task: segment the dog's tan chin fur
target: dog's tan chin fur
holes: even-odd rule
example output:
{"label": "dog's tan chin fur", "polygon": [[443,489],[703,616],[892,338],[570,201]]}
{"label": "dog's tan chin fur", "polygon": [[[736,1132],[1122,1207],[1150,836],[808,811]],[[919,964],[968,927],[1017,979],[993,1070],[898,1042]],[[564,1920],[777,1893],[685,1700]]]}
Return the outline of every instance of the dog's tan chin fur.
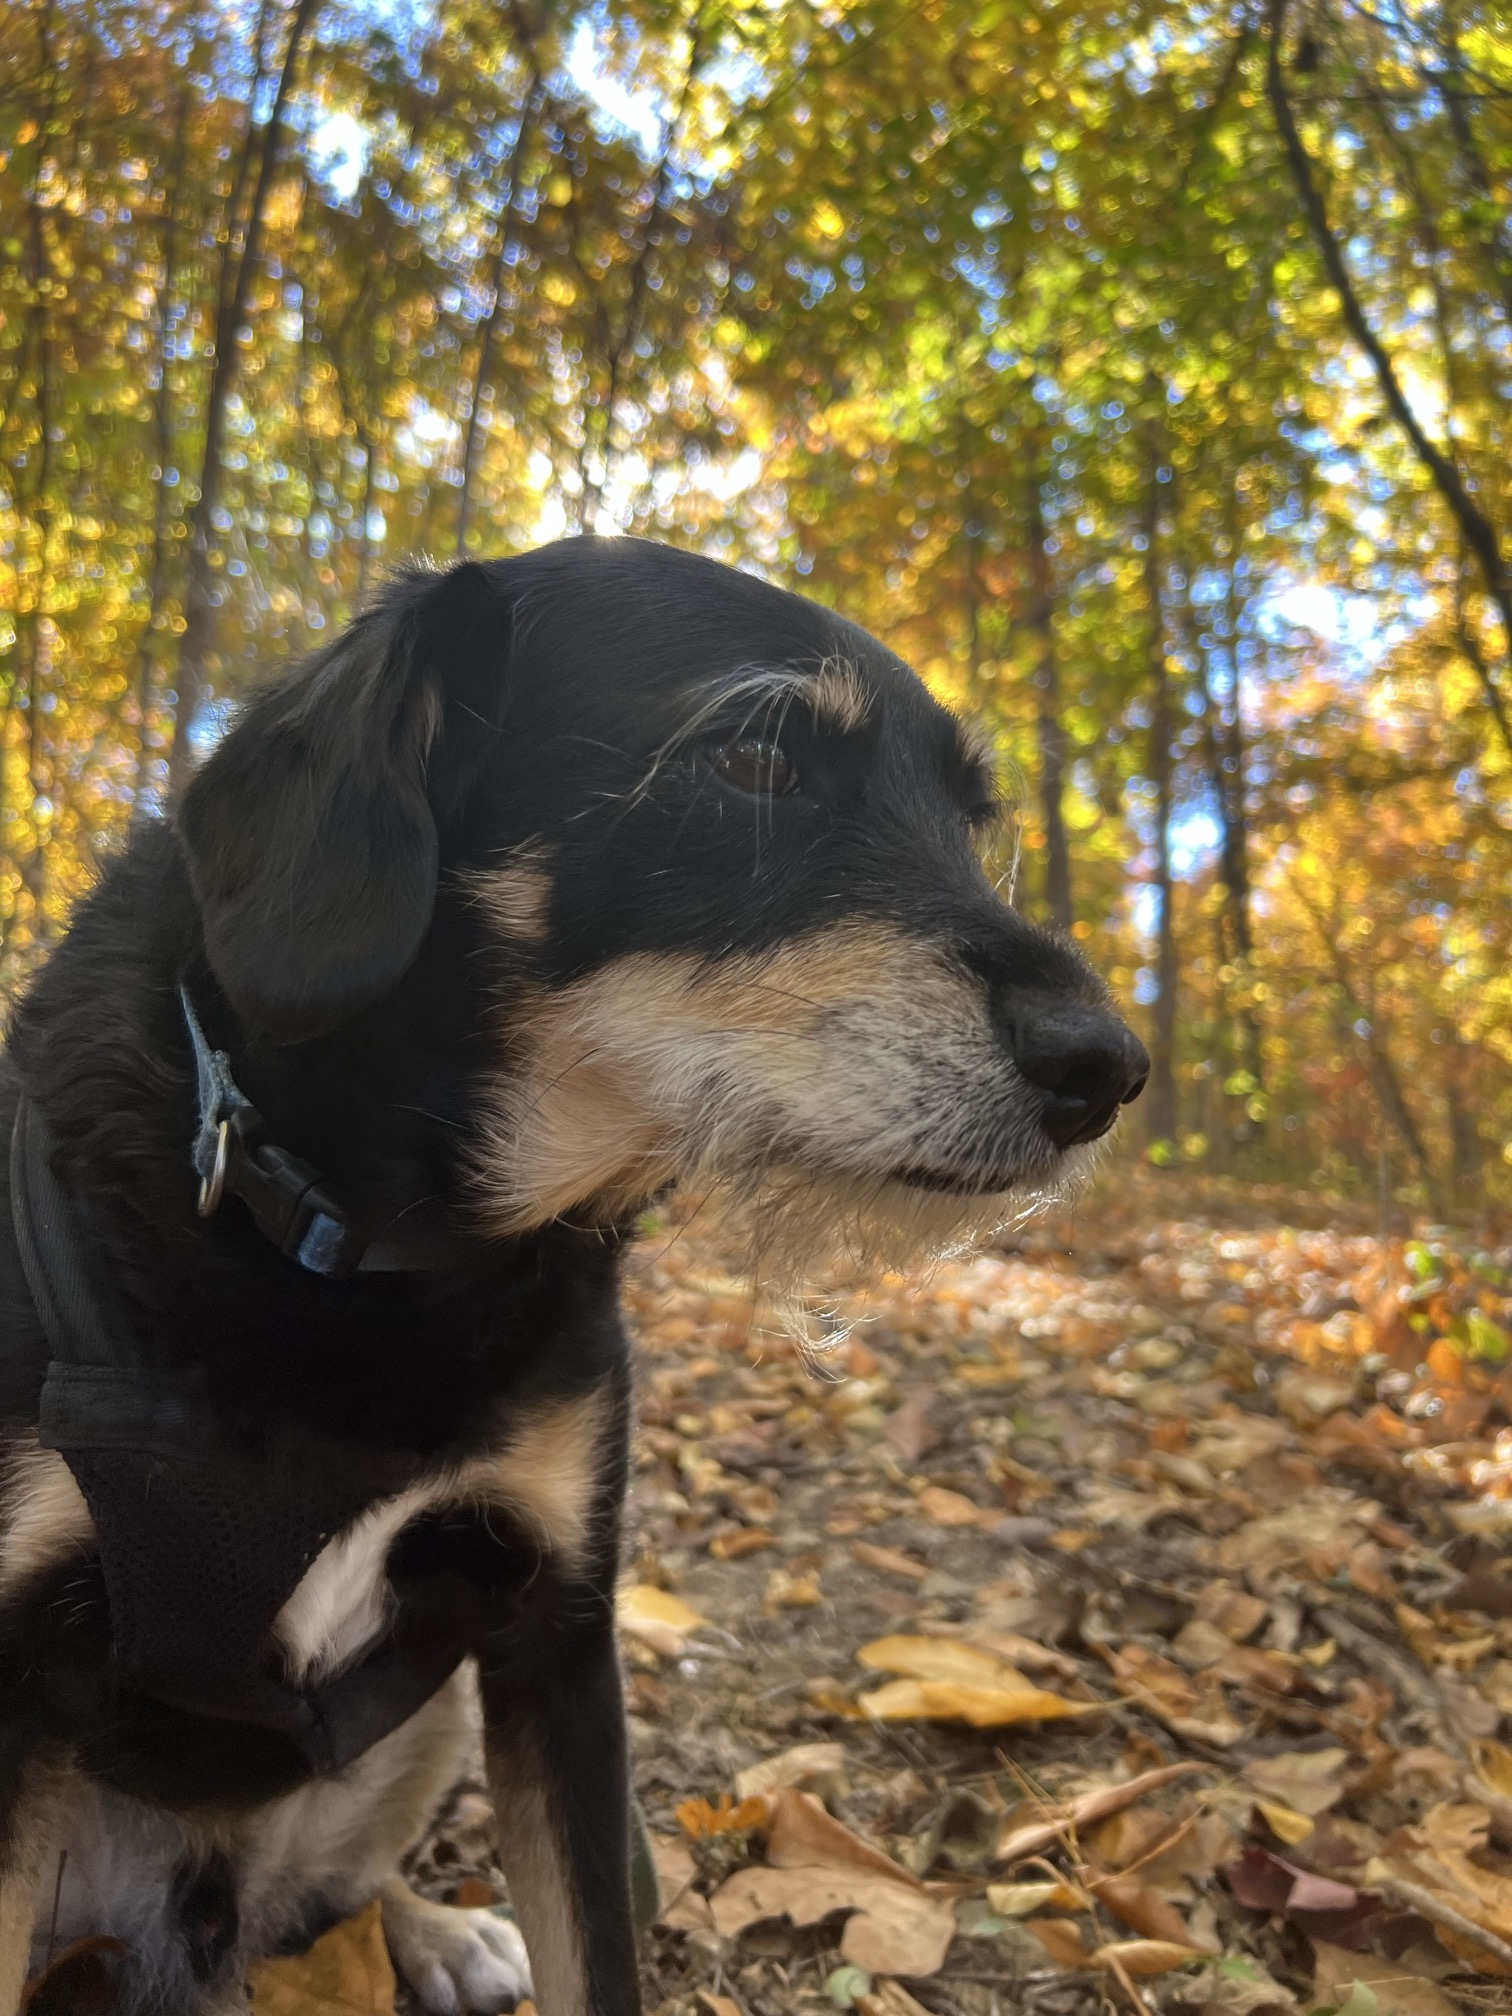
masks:
{"label": "dog's tan chin fur", "polygon": [[[1054,1174],[990,1193],[966,1194],[935,1191],[891,1179],[790,1166],[756,1174],[696,1172],[688,1188],[707,1197],[719,1223],[746,1258],[757,1294],[785,1329],[812,1339],[814,1303],[826,1304],[879,1273],[914,1273],[969,1250],[1055,1204],[1072,1202],[1090,1182],[1099,1151],[1093,1147],[1071,1150]],[[831,1311],[827,1330],[837,1335]]]}

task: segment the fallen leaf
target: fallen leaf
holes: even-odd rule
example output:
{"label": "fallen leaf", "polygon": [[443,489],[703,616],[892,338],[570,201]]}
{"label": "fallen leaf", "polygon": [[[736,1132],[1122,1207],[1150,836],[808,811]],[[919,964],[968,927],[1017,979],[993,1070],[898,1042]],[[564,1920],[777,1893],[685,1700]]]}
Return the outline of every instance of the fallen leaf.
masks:
{"label": "fallen leaf", "polygon": [[960,1493],[942,1487],[930,1485],[921,1492],[917,1501],[920,1510],[932,1523],[948,1528],[963,1528],[981,1525],[985,1521],[990,1523],[995,1515],[988,1513]]}
{"label": "fallen leaf", "polygon": [[1164,1992],[1177,2007],[1201,2009],[1208,2016],[1266,2016],[1266,2012],[1294,2012],[1297,2006],[1293,1993],[1276,1980],[1250,1955],[1226,1955],[1172,1985]]}
{"label": "fallen leaf", "polygon": [[1227,1709],[1221,1687],[1215,1682],[1195,1681],[1173,1663],[1139,1645],[1131,1644],[1113,1650],[1110,1663],[1121,1691],[1178,1734],[1223,1749],[1245,1736],[1247,1727]]}
{"label": "fallen leaf", "polygon": [[899,1550],[861,1540],[852,1543],[851,1553],[860,1565],[906,1580],[916,1582],[921,1580],[929,1573],[926,1564]]}
{"label": "fallen leaf", "polygon": [[847,1868],[763,1866],[737,1871],[709,1899],[715,1926],[722,1937],[733,1937],[761,1920],[786,1917],[799,1926],[810,1926],[840,1911],[849,1914],[839,1947],[842,1958],[873,1973],[888,1972],[920,1977],[939,1971],[956,1928],[950,1906],[890,1879]]}
{"label": "fallen leaf", "polygon": [[814,1573],[794,1573],[787,1569],[778,1567],[768,1575],[763,1599],[765,1607],[770,1611],[818,1607],[823,1601],[823,1592],[818,1575]]}
{"label": "fallen leaf", "polygon": [[910,1468],[918,1462],[919,1458],[940,1440],[940,1434],[930,1420],[932,1397],[927,1389],[919,1389],[908,1394],[903,1403],[887,1420],[882,1430],[883,1436],[897,1454],[902,1464]]}
{"label": "fallen leaf", "polygon": [[1160,1896],[1134,1873],[1090,1879],[1089,1886],[1096,1899],[1122,1923],[1150,1940],[1186,1945],[1192,1943],[1189,1927],[1175,1907]]}
{"label": "fallen leaf", "polygon": [[714,1558],[724,1561],[740,1560],[753,1553],[763,1551],[775,1545],[775,1534],[763,1528],[744,1528],[732,1533],[719,1534],[709,1542],[709,1552]]}
{"label": "fallen leaf", "polygon": [[692,1852],[684,1841],[654,1833],[649,1836],[651,1854],[657,1876],[661,1900],[657,1922],[673,1930],[688,1931],[713,1930],[713,1922],[707,1899],[694,1889],[697,1868]]}
{"label": "fallen leaf", "polygon": [[929,2012],[895,1980],[877,1982],[873,1992],[859,1996],[855,2005],[859,2016],[931,2016]]}
{"label": "fallen leaf", "polygon": [[811,1796],[788,1789],[774,1794],[766,1866],[738,1871],[710,1899],[716,1930],[728,1937],[763,1919],[786,1916],[799,1926],[814,1924],[839,1910],[851,1913],[840,1941],[842,1958],[875,1974],[922,1976],[938,1971],[955,1930],[951,1906],[928,1893],[918,1878],[836,1820]]}
{"label": "fallen leaf", "polygon": [[1400,1963],[1340,1948],[1317,1938],[1313,1942],[1316,1967],[1313,1996],[1314,2005],[1338,2008],[1357,1982],[1374,1991],[1380,2016],[1457,2016],[1456,2005],[1434,1983],[1404,1970]]}
{"label": "fallen leaf", "polygon": [[254,1962],[247,1971],[254,2016],[393,2016],[397,1984],[383,1931],[380,1905],[376,1900],[359,1913],[333,1927],[302,1954]]}
{"label": "fallen leaf", "polygon": [[1255,1808],[1273,1835],[1287,1846],[1295,1846],[1316,1832],[1314,1819],[1278,1802],[1258,1798]]}
{"label": "fallen leaf", "polygon": [[121,1984],[118,1962],[125,1960],[129,1950],[123,1941],[106,1935],[89,1935],[72,1943],[50,1960],[43,1973],[29,1981],[23,1990],[20,2007],[25,2016],[114,2016]]}
{"label": "fallen leaf", "polygon": [[738,1804],[732,1802],[728,1794],[722,1794],[716,1806],[702,1796],[685,1800],[676,1807],[674,1816],[686,1834],[698,1840],[763,1827],[769,1818],[770,1803],[764,1796],[743,1797]]}
{"label": "fallen leaf", "polygon": [[1029,1822],[1016,1822],[1004,1828],[996,1847],[997,1860],[1010,1862],[1035,1853],[1126,1808],[1140,1798],[1181,1777],[1210,1771],[1210,1765],[1188,1761],[1158,1767],[1131,1779],[1093,1789],[1059,1805],[1046,1801],[1045,1818]]}
{"label": "fallen leaf", "polygon": [[962,1723],[979,1728],[1005,1727],[1017,1723],[1061,1719],[1101,1711],[1103,1703],[1071,1702],[1056,1694],[1028,1687],[976,1686],[940,1681],[915,1681],[899,1679],[858,1698],[856,1712],[875,1721],[929,1720]]}
{"label": "fallen leaf", "polygon": [[1051,1959],[1058,1965],[1065,1968],[1086,1968],[1091,1962],[1079,1930],[1072,1921],[1061,1919],[1034,1919],[1029,1921],[1028,1928],[1035,1936]]}
{"label": "fallen leaf", "polygon": [[619,1628],[665,1658],[679,1658],[685,1650],[688,1637],[707,1621],[696,1609],[669,1592],[644,1583],[621,1589],[616,1606]]}
{"label": "fallen leaf", "polygon": [[1025,1917],[1053,1902],[1070,1900],[1074,1906],[1074,1895],[1058,1880],[989,1885],[986,1894],[990,1909],[999,1916],[1012,1918]]}
{"label": "fallen leaf", "polygon": [[1343,1796],[1342,1774],[1349,1761],[1348,1753],[1339,1747],[1312,1751],[1288,1751],[1250,1760],[1241,1771],[1246,1782],[1270,1800],[1278,1801],[1302,1815],[1314,1817],[1336,1805]]}
{"label": "fallen leaf", "polygon": [[743,2016],[740,2006],[733,1998],[700,1988],[697,1992],[697,1999],[709,2016]]}
{"label": "fallen leaf", "polygon": [[963,1641],[899,1635],[875,1641],[859,1649],[857,1661],[871,1670],[900,1674],[901,1678],[858,1699],[857,1712],[877,1721],[922,1719],[964,1722],[973,1727],[998,1727],[1020,1722],[1044,1721],[1100,1711],[1102,1703],[1073,1702],[1041,1688],[993,1654]]}
{"label": "fallen leaf", "polygon": [[1091,1956],[1092,1964],[1112,1969],[1117,1968],[1136,1978],[1156,1976],[1211,1957],[1200,1949],[1182,1943],[1160,1939],[1140,1939],[1110,1943],[1095,1949]]}
{"label": "fallen leaf", "polygon": [[820,1793],[838,1786],[846,1771],[846,1754],[842,1745],[834,1742],[814,1742],[793,1746],[779,1755],[749,1767],[737,1775],[736,1790],[740,1801],[751,1800],[789,1787]]}

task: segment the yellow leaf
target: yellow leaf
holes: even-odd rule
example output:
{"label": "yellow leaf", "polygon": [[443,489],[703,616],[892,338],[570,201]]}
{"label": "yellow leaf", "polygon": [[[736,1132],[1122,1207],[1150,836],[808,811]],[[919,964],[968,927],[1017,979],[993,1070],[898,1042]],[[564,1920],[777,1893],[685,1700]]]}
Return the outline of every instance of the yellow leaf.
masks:
{"label": "yellow leaf", "polygon": [[397,1984],[383,1932],[380,1905],[375,1901],[359,1914],[333,1927],[302,1954],[253,1963],[247,1974],[255,2016],[393,2016]]}
{"label": "yellow leaf", "polygon": [[1025,1917],[1054,1902],[1074,1908],[1076,1899],[1058,1880],[988,1885],[987,1900],[991,1911],[1001,1917]]}
{"label": "yellow leaf", "polygon": [[1472,1752],[1476,1771],[1486,1786],[1500,1797],[1512,1799],[1512,1749],[1492,1740],[1486,1740],[1474,1744]]}
{"label": "yellow leaf", "polygon": [[966,1685],[993,1686],[1014,1691],[1036,1692],[1029,1680],[992,1653],[956,1640],[894,1634],[863,1646],[856,1655],[859,1663],[866,1668],[918,1680],[952,1682]]}
{"label": "yellow leaf", "polygon": [[1279,1802],[1260,1799],[1255,1802],[1257,1809],[1275,1836],[1288,1845],[1296,1845],[1315,1832],[1315,1821]]}
{"label": "yellow leaf", "polygon": [[1052,1692],[1025,1687],[975,1686],[952,1682],[898,1679],[858,1699],[857,1709],[872,1720],[890,1721],[919,1719],[962,1722],[974,1727],[985,1728],[1056,1719],[1101,1711],[1103,1703],[1074,1703]]}
{"label": "yellow leaf", "polygon": [[644,1643],[661,1656],[675,1658],[681,1655],[689,1635],[707,1620],[691,1606],[673,1594],[650,1585],[640,1584],[621,1589],[617,1601],[617,1616],[620,1629]]}

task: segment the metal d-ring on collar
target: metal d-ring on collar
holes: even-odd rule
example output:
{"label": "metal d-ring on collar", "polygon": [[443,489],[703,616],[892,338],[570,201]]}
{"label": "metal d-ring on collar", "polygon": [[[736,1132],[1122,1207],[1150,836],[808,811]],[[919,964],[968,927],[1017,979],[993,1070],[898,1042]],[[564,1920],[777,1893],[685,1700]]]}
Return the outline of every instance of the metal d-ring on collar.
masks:
{"label": "metal d-ring on collar", "polygon": [[227,1054],[210,1046],[186,986],[179,986],[179,997],[195,1060],[199,1120],[191,1156],[200,1180],[196,1210],[203,1220],[214,1217],[228,1191],[243,1202],[260,1230],[285,1254],[312,1273],[345,1277],[358,1269],[367,1254],[367,1245],[315,1167],[262,1138],[263,1118],[236,1083]]}
{"label": "metal d-ring on collar", "polygon": [[215,1217],[228,1193],[243,1202],[259,1230],[285,1255],[313,1274],[341,1278],[356,1272],[431,1273],[463,1267],[475,1257],[473,1244],[422,1206],[400,1213],[403,1222],[372,1242],[364,1238],[320,1171],[264,1137],[264,1119],[234,1080],[229,1056],[210,1045],[186,986],[179,985],[179,998],[195,1062],[198,1118],[191,1159],[199,1180],[197,1212],[204,1221]]}
{"label": "metal d-ring on collar", "polygon": [[215,1157],[210,1177],[201,1177],[197,1202],[197,1214],[202,1220],[214,1217],[222,1201],[229,1158],[230,1128],[229,1122],[222,1119],[217,1128]]}

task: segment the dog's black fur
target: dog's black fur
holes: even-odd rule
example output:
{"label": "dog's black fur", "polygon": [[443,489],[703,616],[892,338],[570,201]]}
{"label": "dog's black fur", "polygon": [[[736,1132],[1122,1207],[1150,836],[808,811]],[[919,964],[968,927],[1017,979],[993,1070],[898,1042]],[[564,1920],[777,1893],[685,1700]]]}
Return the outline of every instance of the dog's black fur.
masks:
{"label": "dog's black fur", "polygon": [[[628,1361],[615,1278],[633,1207],[623,1188],[505,1232],[482,1201],[501,1084],[525,1069],[540,1008],[609,973],[692,960],[737,972],[845,929],[924,947],[977,995],[1016,1075],[997,1142],[990,1112],[971,1158],[925,1153],[861,1174],[882,1183],[971,1193],[1051,1180],[1064,1148],[1104,1130],[1144,1066],[1080,956],[1000,903],[978,869],[971,828],[993,814],[991,780],[950,717],[875,639],[800,598],[669,548],[583,539],[517,559],[404,578],[328,652],[259,696],[200,770],[172,819],[138,828],[17,1010],[0,1138],[8,1140],[18,1078],[51,1127],[59,1176],[84,1211],[145,1363],[203,1368],[225,1438],[249,1448],[282,1420],[437,1468],[496,1448],[517,1421],[575,1396],[600,1396],[586,1544],[566,1563],[511,1521],[459,1504],[429,1509],[404,1529],[387,1559],[400,1628],[459,1628],[478,1654],[491,1770],[511,1827],[547,1826],[552,1870],[519,1879],[543,2016],[625,2016],[639,2007],[626,1882],[626,1766],[612,1620],[628,1411]],[[252,1729],[199,1746],[169,1712],[114,1685],[105,1594],[88,1551],[72,1546],[0,1594],[0,1839],[37,1824],[26,1793],[49,1758],[175,1808],[245,1804],[288,1790]],[[443,1273],[322,1280],[275,1253],[234,1200],[201,1224],[188,1154],[196,1119],[193,1069],[176,991],[183,980],[275,1140],[317,1165],[370,1236],[426,1215],[464,1242],[467,1256]],[[0,1411],[14,1440],[34,1424],[47,1351],[10,1237],[0,1235]],[[753,697],[747,668],[794,668],[806,677],[842,660],[852,716]],[[539,911],[513,932],[478,889],[489,874],[534,876]],[[233,1912],[221,1950],[194,1963],[210,2008],[238,2006],[216,1969],[240,1966]]]}

